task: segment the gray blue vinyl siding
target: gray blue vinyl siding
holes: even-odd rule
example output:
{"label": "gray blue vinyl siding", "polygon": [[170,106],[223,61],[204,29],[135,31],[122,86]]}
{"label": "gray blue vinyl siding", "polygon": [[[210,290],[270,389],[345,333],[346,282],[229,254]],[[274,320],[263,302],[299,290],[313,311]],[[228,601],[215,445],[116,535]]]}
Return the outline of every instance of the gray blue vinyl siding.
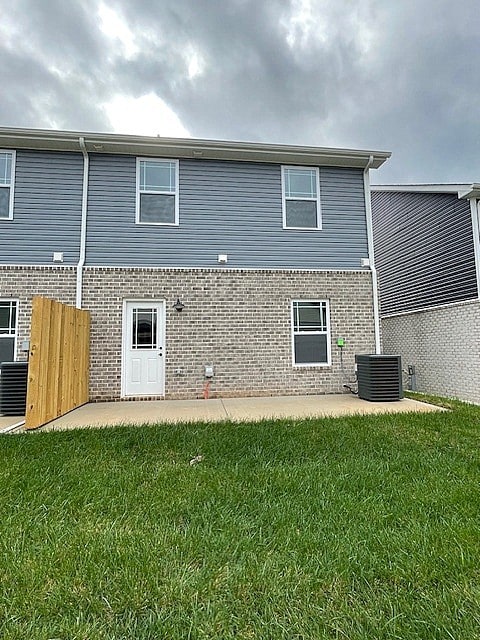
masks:
{"label": "gray blue vinyl siding", "polygon": [[455,194],[372,191],[372,205],[376,264],[378,272],[381,313],[388,314],[413,310],[473,299],[478,296],[476,276],[473,236],[469,201],[459,199]]}
{"label": "gray blue vinyl siding", "polygon": [[282,229],[281,167],[277,165],[226,161],[180,160],[180,222],[178,227],[135,225],[136,171],[136,157],[100,155],[91,155],[89,177],[87,265],[104,266],[201,267],[218,267],[217,254],[228,254],[228,267],[241,268],[359,269],[361,258],[368,256],[362,170],[320,167],[320,181],[323,230],[298,231]]}
{"label": "gray blue vinyl siding", "polygon": [[13,220],[0,220],[0,264],[52,264],[53,251],[64,252],[64,264],[78,263],[80,234],[83,170],[83,159],[81,154],[57,152],[24,151],[20,150],[16,154],[14,205]]}

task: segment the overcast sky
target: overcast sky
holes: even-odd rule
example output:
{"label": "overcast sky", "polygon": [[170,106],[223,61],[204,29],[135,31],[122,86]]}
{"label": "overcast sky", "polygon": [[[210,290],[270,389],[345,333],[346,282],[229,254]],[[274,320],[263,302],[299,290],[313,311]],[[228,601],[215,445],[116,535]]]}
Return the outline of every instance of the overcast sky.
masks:
{"label": "overcast sky", "polygon": [[0,126],[45,128],[239,140],[385,150],[393,151],[392,159],[372,176],[373,182],[459,182],[480,181],[480,2],[476,0],[0,0]]}

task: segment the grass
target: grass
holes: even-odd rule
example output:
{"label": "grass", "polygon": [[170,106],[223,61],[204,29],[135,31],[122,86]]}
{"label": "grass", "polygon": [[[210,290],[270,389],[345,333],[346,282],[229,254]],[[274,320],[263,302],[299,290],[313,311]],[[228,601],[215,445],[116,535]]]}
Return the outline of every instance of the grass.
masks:
{"label": "grass", "polygon": [[[5,639],[105,640],[174,638],[209,639],[469,639],[480,638],[480,583],[479,408],[452,401],[450,413],[385,415],[336,419],[267,421],[256,424],[208,424],[134,427],[5,436],[0,441],[0,638]],[[204,461],[191,467],[188,461],[199,453]]]}

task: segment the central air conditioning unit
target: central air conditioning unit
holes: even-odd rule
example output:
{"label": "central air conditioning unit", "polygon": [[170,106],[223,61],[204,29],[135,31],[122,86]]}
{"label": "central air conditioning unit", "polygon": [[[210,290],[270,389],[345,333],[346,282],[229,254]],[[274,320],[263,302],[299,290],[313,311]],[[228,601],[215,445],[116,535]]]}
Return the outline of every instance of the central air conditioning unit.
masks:
{"label": "central air conditioning unit", "polygon": [[365,355],[356,355],[355,360],[357,368],[358,394],[359,398],[373,402],[398,401],[404,397],[403,392],[401,358],[399,355],[387,355],[367,354]]}
{"label": "central air conditioning unit", "polygon": [[17,362],[4,362],[0,364],[0,414],[7,416],[21,416],[25,415],[26,407],[27,383],[28,371],[28,363],[19,361]]}

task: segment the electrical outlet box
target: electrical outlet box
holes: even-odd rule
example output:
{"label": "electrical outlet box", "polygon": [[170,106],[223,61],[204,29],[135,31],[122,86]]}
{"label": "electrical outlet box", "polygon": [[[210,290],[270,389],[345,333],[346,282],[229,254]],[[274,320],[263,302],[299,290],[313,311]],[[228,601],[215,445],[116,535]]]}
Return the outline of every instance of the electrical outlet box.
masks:
{"label": "electrical outlet box", "polygon": [[63,262],[64,260],[64,256],[63,252],[53,252],[53,262]]}
{"label": "electrical outlet box", "polygon": [[213,378],[214,374],[214,369],[213,365],[205,365],[205,378]]}
{"label": "electrical outlet box", "polygon": [[339,348],[343,348],[345,345],[345,339],[342,337],[338,338],[337,339],[337,345]]}

